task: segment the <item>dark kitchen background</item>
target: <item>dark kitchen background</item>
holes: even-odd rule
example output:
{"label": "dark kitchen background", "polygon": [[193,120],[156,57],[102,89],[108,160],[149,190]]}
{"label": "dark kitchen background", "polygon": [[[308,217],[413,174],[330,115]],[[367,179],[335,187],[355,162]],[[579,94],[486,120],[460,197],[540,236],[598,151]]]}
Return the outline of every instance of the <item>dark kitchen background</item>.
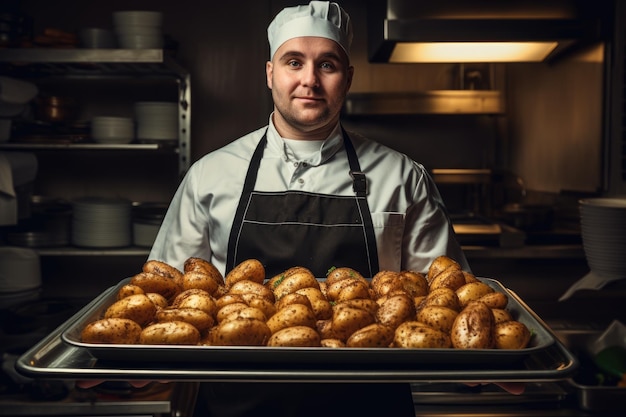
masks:
{"label": "dark kitchen background", "polygon": [[[497,278],[545,316],[558,318],[580,316],[579,301],[623,297],[621,291],[586,292],[560,304],[557,298],[572,284],[589,271],[580,242],[577,201],[580,197],[623,193],[625,185],[614,159],[621,155],[620,128],[615,121],[621,110],[624,11],[618,2],[596,1],[591,9],[602,22],[604,39],[584,44],[550,62],[478,64],[400,64],[368,62],[368,1],[346,0],[341,3],[352,17],[355,31],[352,59],[356,71],[344,122],[347,127],[410,155],[432,171],[454,219],[458,221],[460,236],[475,275]],[[112,12],[123,10],[152,10],[164,13],[165,49],[190,76],[189,163],[266,123],[272,108],[264,71],[268,53],[266,27],[275,14],[293,1],[264,0],[225,2],[200,2],[187,0],[83,1],[4,0],[1,9],[28,17],[34,39],[51,29],[74,34],[91,27],[112,29]],[[127,198],[137,201],[167,204],[178,185],[177,160],[170,156],[144,157],[140,152],[79,157],[72,153],[37,151],[40,165],[32,194],[68,200],[90,194]],[[90,297],[140,270],[148,252],[147,247],[122,251],[74,251],[40,250],[45,296],[69,295]],[[92,87],[70,81],[41,82],[40,90],[74,96],[81,104],[77,118],[84,121],[106,107],[110,114],[126,114],[131,107],[115,103],[129,101],[128,90],[113,83]],[[413,99],[438,91],[470,91],[480,98],[484,92],[496,94],[496,110],[476,108],[460,112],[413,108],[409,105],[394,114],[387,114],[375,104],[388,97],[403,95]],[[160,99],[161,92],[144,85],[144,98]],[[503,209],[511,204],[529,210],[510,214]],[[493,233],[493,221],[505,226]]]}

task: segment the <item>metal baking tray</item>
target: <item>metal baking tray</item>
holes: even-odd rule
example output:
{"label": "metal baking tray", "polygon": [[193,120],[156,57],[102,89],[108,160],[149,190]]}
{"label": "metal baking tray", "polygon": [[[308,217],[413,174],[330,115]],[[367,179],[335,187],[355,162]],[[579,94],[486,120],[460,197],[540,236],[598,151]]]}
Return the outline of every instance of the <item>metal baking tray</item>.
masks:
{"label": "metal baking tray", "polygon": [[104,309],[114,301],[118,290],[126,281],[108,289],[69,320],[19,358],[16,364],[17,370],[24,375],[79,379],[131,379],[264,381],[345,381],[382,382],[447,381],[516,381],[561,380],[570,376],[578,366],[577,360],[554,335],[541,319],[513,293],[494,280],[480,278],[490,285],[509,294],[509,309],[517,319],[528,325],[534,335],[528,348],[519,350],[475,349],[471,350],[449,349],[351,348],[305,348],[143,345],[113,345],[87,344],[80,341],[80,332],[87,323],[101,316]]}

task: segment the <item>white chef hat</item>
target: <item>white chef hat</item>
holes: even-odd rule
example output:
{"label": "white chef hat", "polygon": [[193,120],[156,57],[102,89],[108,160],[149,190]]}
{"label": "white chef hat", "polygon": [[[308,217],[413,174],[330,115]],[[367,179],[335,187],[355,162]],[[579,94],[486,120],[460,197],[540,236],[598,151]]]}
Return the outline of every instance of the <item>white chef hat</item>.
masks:
{"label": "white chef hat", "polygon": [[303,5],[285,8],[277,15],[268,27],[268,38],[270,46],[270,59],[272,59],[277,49],[285,42],[293,38],[309,36],[328,38],[338,43],[344,50],[348,56],[353,36],[352,26],[349,15],[336,2],[320,1],[312,1],[307,5]]}

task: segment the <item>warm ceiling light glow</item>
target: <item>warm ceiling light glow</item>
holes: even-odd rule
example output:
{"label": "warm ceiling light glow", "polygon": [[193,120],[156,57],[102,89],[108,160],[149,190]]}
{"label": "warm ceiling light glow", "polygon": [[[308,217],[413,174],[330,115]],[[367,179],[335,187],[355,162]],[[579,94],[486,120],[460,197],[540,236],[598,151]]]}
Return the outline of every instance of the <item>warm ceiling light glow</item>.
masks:
{"label": "warm ceiling light glow", "polygon": [[398,42],[395,47],[388,62],[395,63],[449,63],[472,62],[542,62],[550,52],[556,48],[558,42],[450,42],[416,43],[411,42],[403,43]]}

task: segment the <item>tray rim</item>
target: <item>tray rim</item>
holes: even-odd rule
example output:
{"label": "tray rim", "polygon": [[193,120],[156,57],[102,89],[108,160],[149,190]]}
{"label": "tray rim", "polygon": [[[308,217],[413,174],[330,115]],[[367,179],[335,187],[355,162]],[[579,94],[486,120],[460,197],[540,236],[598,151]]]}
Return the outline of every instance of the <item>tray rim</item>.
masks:
{"label": "tray rim", "polygon": [[[89,348],[68,343],[63,336],[68,329],[96,305],[108,297],[123,281],[118,285],[108,288],[63,324],[22,355],[16,363],[16,370],[27,376],[32,376],[62,379],[153,379],[209,381],[272,381],[276,382],[299,381],[316,381],[339,382],[343,381],[378,382],[388,382],[445,381],[456,382],[565,380],[578,368],[578,361],[558,339],[547,325],[511,290],[505,289],[552,337],[553,342],[539,351],[528,352],[529,356],[547,352],[550,357],[559,356],[553,369],[436,369],[351,369],[331,368],[299,369],[289,365],[287,369],[276,367],[250,367],[246,363],[229,369],[217,367],[190,368],[186,367],[160,368],[150,366],[150,362],[140,363],[129,361],[118,361],[108,364],[97,358]],[[53,355],[55,351],[70,362],[70,367],[56,363],[51,366],[41,363],[46,356]]]}

